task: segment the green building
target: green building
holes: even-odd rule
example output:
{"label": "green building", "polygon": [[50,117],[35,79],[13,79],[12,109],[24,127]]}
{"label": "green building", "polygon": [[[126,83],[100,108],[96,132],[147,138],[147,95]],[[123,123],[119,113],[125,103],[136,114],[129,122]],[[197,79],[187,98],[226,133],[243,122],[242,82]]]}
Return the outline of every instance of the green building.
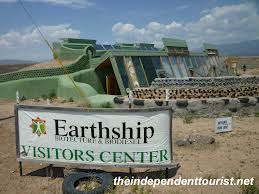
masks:
{"label": "green building", "polygon": [[[199,53],[190,51],[185,40],[166,38],[162,38],[163,48],[157,48],[154,44],[146,43],[116,43],[112,45],[98,43],[96,40],[71,38],[66,38],[52,44],[55,52],[55,57],[57,56],[62,60],[72,61],[71,64],[66,66],[66,71],[61,68],[40,69],[16,72],[0,75],[0,90],[6,90],[5,94],[0,93],[0,98],[15,98],[15,91],[20,90],[22,94],[28,98],[35,98],[54,90],[58,96],[68,98],[70,97],[77,98],[75,93],[72,89],[71,80],[69,80],[65,74],[69,72],[76,83],[85,93],[90,98],[97,99],[97,95],[101,98],[108,98],[106,94],[113,95],[126,95],[126,88],[132,89],[142,87],[149,87],[155,78],[177,78],[196,77],[227,76],[231,74],[226,67],[224,62],[226,57],[220,56],[216,46],[209,44],[204,44],[204,51]],[[41,91],[36,87],[40,87]]]}

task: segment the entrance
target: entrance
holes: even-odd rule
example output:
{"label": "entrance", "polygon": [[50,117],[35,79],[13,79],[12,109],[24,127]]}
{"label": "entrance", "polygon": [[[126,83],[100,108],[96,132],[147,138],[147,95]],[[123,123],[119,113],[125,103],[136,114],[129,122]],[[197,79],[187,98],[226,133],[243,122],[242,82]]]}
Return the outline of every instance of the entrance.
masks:
{"label": "entrance", "polygon": [[114,73],[111,62],[109,58],[108,57],[105,61],[96,68],[96,72],[102,83],[105,93],[111,95],[119,95],[121,94],[120,91],[117,81],[117,80]]}

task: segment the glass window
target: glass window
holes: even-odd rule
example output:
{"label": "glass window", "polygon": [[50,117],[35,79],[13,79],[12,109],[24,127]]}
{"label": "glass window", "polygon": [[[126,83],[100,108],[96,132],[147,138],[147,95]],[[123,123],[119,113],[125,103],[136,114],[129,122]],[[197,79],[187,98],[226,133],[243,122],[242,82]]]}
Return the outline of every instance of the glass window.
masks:
{"label": "glass window", "polygon": [[193,68],[197,68],[197,63],[194,57],[193,56],[191,57],[190,58]]}
{"label": "glass window", "polygon": [[171,64],[172,64],[172,68],[176,77],[177,78],[181,78],[182,77],[180,72],[178,68],[176,57],[170,56]]}
{"label": "glass window", "polygon": [[117,45],[113,45],[113,48],[115,49],[119,49],[121,48]]}
{"label": "glass window", "polygon": [[136,72],[139,83],[141,87],[147,87],[149,86],[147,80],[146,81],[146,76],[143,68],[141,63],[140,62],[139,57],[131,57],[135,68],[135,72]]}
{"label": "glass window", "polygon": [[183,57],[183,58],[185,62],[186,66],[190,76],[194,76],[190,69],[193,69],[193,65],[192,65],[190,57],[186,56]]}
{"label": "glass window", "polygon": [[163,68],[161,64],[160,57],[151,57],[153,65],[156,70],[159,70]]}
{"label": "glass window", "polygon": [[94,48],[97,50],[104,50],[104,47],[102,45],[98,44],[94,45]]}
{"label": "glass window", "polygon": [[164,55],[162,58],[161,56],[163,66],[167,74],[167,77],[174,77],[173,71],[172,71],[171,67],[170,62],[167,56],[165,57]]}
{"label": "glass window", "polygon": [[160,57],[151,57],[152,59],[153,66],[154,66],[156,71],[157,77],[161,78],[165,78],[167,77],[166,72],[161,63]]}
{"label": "glass window", "polygon": [[185,65],[184,61],[182,56],[178,56],[177,58],[179,66],[181,70],[183,77],[188,77],[188,75]]}
{"label": "glass window", "polygon": [[155,68],[154,68],[151,57],[146,57],[147,56],[143,57],[140,57],[145,73],[149,83],[150,85],[152,81],[157,77]]}
{"label": "glass window", "polygon": [[197,64],[197,68],[198,72],[202,75],[200,76],[204,76],[205,74],[205,70],[204,70],[202,61],[201,61],[200,57],[197,56],[196,58]]}
{"label": "glass window", "polygon": [[213,59],[211,58],[213,57],[209,57],[209,60],[211,67],[216,65]]}
{"label": "glass window", "polygon": [[205,58],[204,56],[206,66],[208,70],[209,71],[211,64],[210,66],[209,57],[207,55]]}
{"label": "glass window", "polygon": [[186,57],[183,57],[185,61],[185,63],[188,69],[193,68],[191,63],[190,62],[190,57],[184,56]]}
{"label": "glass window", "polygon": [[204,71],[206,76],[208,73],[208,66],[207,66],[205,57],[201,56],[200,58]]}
{"label": "glass window", "polygon": [[112,50],[114,48],[110,45],[103,45],[103,47],[107,50]]}
{"label": "glass window", "polygon": [[122,56],[117,56],[119,57],[115,57],[118,68],[123,82],[125,88],[129,88],[129,81],[127,73],[125,68],[124,61]]}

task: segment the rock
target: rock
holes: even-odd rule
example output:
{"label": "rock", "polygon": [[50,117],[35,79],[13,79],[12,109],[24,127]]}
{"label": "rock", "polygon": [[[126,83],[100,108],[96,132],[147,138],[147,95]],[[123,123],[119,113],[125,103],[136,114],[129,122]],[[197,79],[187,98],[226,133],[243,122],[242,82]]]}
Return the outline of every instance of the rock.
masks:
{"label": "rock", "polygon": [[188,138],[188,142],[189,140],[190,144],[202,144],[206,145],[207,144],[211,144],[215,143],[215,138],[210,136],[198,135],[190,135]]}
{"label": "rock", "polygon": [[188,100],[178,100],[177,99],[176,104],[179,108],[183,108],[188,106]]}
{"label": "rock", "polygon": [[113,99],[115,104],[123,104],[124,101],[123,98],[116,97]]}
{"label": "rock", "polygon": [[134,99],[133,104],[139,106],[144,106],[144,100],[140,99]]}
{"label": "rock", "polygon": [[244,103],[244,104],[249,102],[249,98],[244,97],[241,97],[237,99],[242,103]]}
{"label": "rock", "polygon": [[0,122],[0,128],[4,127],[3,126],[3,122]]}
{"label": "rock", "polygon": [[225,98],[226,99],[221,99],[223,100],[225,105],[229,104],[229,99]]}
{"label": "rock", "polygon": [[158,106],[162,106],[163,105],[163,101],[155,100],[155,104]]}
{"label": "rock", "polygon": [[178,140],[177,139],[176,143],[179,147],[182,146],[186,146],[190,144],[188,140],[185,139],[181,140],[182,139]]}

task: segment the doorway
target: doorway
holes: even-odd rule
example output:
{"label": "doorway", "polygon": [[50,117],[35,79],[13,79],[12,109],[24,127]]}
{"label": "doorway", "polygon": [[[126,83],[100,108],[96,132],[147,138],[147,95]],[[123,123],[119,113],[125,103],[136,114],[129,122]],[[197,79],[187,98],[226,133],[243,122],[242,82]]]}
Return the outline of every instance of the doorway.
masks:
{"label": "doorway", "polygon": [[101,81],[105,94],[112,95],[119,95],[121,94],[117,81],[116,77],[113,70],[111,62],[109,58],[108,57],[105,61],[96,68],[96,72]]}

